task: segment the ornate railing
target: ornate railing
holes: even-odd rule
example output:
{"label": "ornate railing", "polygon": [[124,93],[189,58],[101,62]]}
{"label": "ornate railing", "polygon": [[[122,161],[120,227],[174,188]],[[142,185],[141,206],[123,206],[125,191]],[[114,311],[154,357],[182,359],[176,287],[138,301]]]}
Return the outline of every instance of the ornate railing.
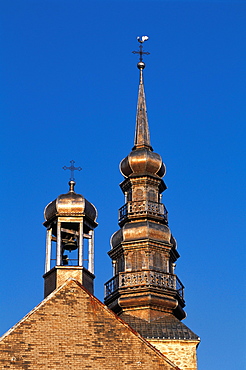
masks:
{"label": "ornate railing", "polygon": [[111,294],[119,288],[119,275],[116,275],[107,282],[104,284],[105,292],[105,297],[109,296]]}
{"label": "ornate railing", "polygon": [[141,215],[153,215],[158,216],[164,218],[167,223],[167,215],[168,213],[164,205],[164,204],[151,201],[147,200],[142,200],[140,201],[130,201],[124,205],[119,209],[119,222],[120,222],[129,216],[134,215],[138,216]]}
{"label": "ornate railing", "polygon": [[175,274],[166,273],[162,272],[152,271],[146,270],[148,271],[125,272],[121,272],[106,283],[105,284],[105,297],[107,297],[113,293],[118,289],[133,288],[149,287],[151,286],[160,288],[169,289],[177,292],[182,299],[184,298],[184,286]]}

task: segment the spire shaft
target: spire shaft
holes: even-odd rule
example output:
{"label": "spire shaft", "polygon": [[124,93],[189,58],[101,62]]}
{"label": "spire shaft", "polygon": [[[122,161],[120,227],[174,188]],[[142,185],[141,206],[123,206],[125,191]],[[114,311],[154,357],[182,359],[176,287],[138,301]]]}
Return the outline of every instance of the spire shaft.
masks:
{"label": "spire shaft", "polygon": [[145,96],[143,78],[143,70],[144,66],[145,66],[143,62],[141,63],[142,62],[138,63],[138,67],[140,71],[140,80],[139,84],[138,101],[137,106],[136,123],[135,136],[134,145],[134,149],[140,148],[142,147],[146,147],[152,150],[152,148],[150,144],[150,136],[148,122]]}

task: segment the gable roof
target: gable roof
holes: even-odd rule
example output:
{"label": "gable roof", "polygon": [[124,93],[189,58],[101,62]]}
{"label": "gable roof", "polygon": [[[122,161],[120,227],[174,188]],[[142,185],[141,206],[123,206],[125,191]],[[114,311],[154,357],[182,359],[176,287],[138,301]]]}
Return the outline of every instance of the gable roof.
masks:
{"label": "gable roof", "polygon": [[168,370],[179,369],[147,341],[91,294],[74,279],[69,279],[59,288],[53,292],[3,336],[0,340],[0,364],[2,368],[35,370],[40,369],[90,369],[105,370],[114,368],[115,370],[122,369]]}

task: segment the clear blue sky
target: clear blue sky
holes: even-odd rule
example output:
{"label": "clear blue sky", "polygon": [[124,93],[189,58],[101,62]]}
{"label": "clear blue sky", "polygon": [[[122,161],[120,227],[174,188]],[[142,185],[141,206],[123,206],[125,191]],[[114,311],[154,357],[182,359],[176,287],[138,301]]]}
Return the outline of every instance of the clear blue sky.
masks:
{"label": "clear blue sky", "polygon": [[0,18],[1,146],[1,288],[0,295],[1,307],[0,334],[12,326],[43,299],[43,280],[45,245],[45,229],[42,225],[44,205],[68,190],[68,173],[61,168],[72,159],[84,170],[76,174],[76,190],[97,206],[99,214],[96,235],[96,296],[103,300],[103,284],[112,276],[110,260],[107,254],[111,234],[117,230],[117,211],[125,202],[118,185],[122,180],[117,164],[132,150],[138,83],[137,56],[130,53],[138,47],[135,36],[147,34],[150,38],[144,46],[151,54],[146,57],[145,85],[152,146],[162,157],[167,167],[166,183],[168,187],[163,196],[163,201],[169,212],[169,225],[178,242],[178,249],[181,257],[177,262],[177,274],[186,287],[185,293],[187,318],[184,322],[202,338],[198,352],[199,370],[218,370],[246,369],[245,317],[246,311],[245,286],[245,187],[246,56],[246,1],[150,1],[16,0],[1,0],[0,5]]}

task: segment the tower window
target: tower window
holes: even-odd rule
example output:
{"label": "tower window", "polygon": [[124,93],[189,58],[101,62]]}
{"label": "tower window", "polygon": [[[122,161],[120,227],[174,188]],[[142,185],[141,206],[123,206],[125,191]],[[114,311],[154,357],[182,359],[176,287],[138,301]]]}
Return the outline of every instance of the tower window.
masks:
{"label": "tower window", "polygon": [[132,254],[131,259],[131,267],[132,271],[137,270],[140,268],[140,264],[139,253],[136,251],[135,250]]}
{"label": "tower window", "polygon": [[143,193],[142,189],[138,188],[140,189],[136,189],[135,195],[136,201],[139,201],[143,199]]}
{"label": "tower window", "polygon": [[153,202],[156,202],[156,195],[154,190],[152,189],[153,190],[149,190],[148,193],[148,199]]}

